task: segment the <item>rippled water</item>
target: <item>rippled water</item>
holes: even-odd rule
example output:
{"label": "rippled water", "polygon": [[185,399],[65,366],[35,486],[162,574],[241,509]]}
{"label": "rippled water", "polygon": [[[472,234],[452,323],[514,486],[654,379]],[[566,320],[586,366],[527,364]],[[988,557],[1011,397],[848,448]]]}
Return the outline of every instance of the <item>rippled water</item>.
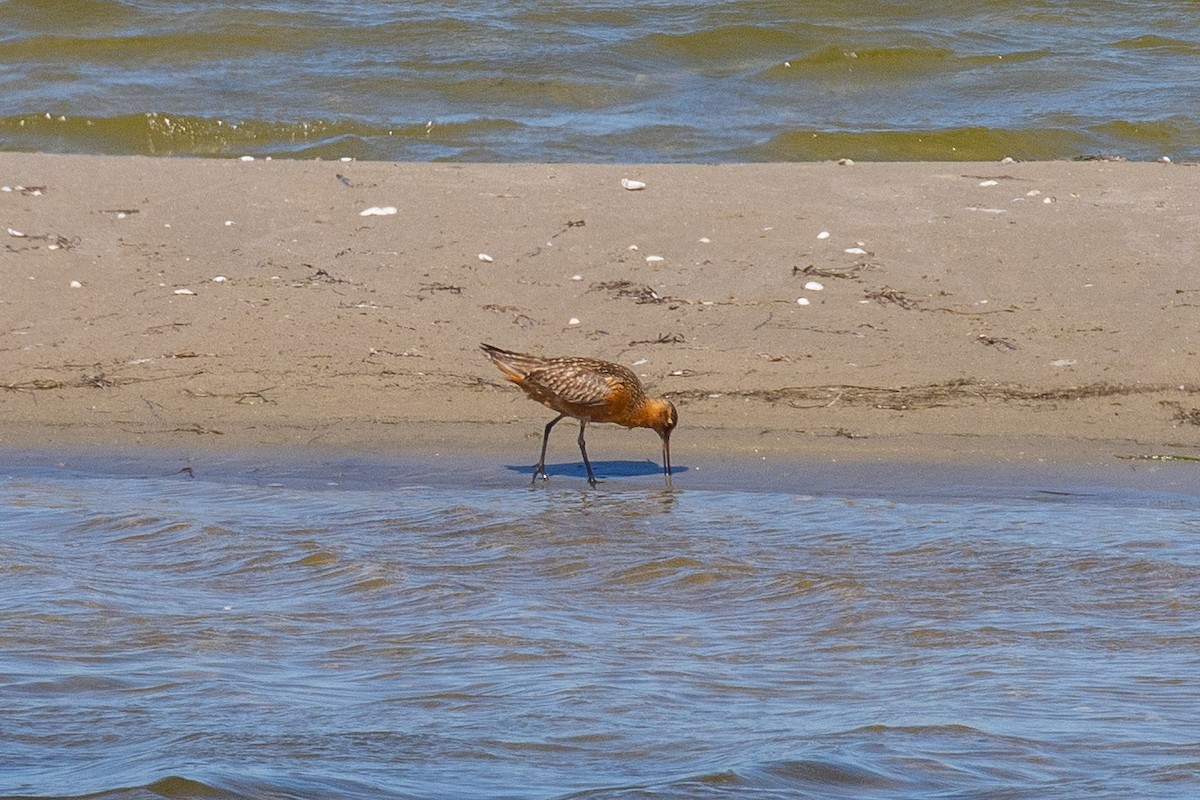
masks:
{"label": "rippled water", "polygon": [[596,492],[558,467],[548,488],[528,488],[524,470],[340,463],[194,465],[194,479],[174,465],[58,466],[27,457],[0,472],[0,797],[770,798],[1185,797],[1200,791],[1200,518],[1196,491],[1081,486],[1058,480],[952,483],[935,473],[886,487],[848,473],[815,492],[787,488],[823,471],[798,466],[753,491],[718,488],[737,475],[684,472],[671,494],[651,475],[614,476]]}
{"label": "rippled water", "polygon": [[486,161],[755,161],[828,159],[935,159],[1060,158],[1099,153],[1136,158],[1200,158],[1200,4],[1111,0],[1016,2],[835,2],[634,0],[362,3],[339,0],[234,3],[220,0],[162,3],[143,0],[0,0],[0,149],[111,153]]}

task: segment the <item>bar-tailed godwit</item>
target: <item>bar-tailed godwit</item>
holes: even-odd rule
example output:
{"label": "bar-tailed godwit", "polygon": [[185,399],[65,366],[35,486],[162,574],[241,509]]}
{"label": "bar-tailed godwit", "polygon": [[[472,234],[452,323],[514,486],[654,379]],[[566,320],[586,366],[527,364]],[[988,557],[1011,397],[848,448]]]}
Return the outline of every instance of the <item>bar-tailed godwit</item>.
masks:
{"label": "bar-tailed godwit", "polygon": [[596,486],[596,479],[587,456],[584,435],[588,422],[615,423],[629,428],[644,427],[654,429],[661,436],[664,474],[669,485],[671,476],[669,438],[678,421],[677,410],[667,399],[647,397],[639,379],[630,369],[616,363],[584,357],[564,357],[548,358],[508,351],[483,343],[481,349],[509,380],[521,387],[528,396],[559,413],[545,427],[540,457],[533,476],[534,484],[539,478],[546,479],[545,460],[549,434],[556,423],[567,416],[580,420],[578,442],[590,485]]}

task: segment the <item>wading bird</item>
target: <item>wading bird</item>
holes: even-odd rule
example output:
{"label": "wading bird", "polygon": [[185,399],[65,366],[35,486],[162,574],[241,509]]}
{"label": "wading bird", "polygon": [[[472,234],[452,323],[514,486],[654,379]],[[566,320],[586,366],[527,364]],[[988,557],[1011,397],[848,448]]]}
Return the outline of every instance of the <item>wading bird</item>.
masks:
{"label": "wading bird", "polygon": [[551,428],[567,415],[581,421],[578,442],[590,485],[595,487],[596,480],[586,452],[585,429],[589,422],[618,424],[628,428],[643,427],[654,429],[662,439],[663,469],[668,486],[671,479],[669,438],[678,421],[677,410],[667,399],[647,397],[639,378],[628,368],[612,362],[582,357],[562,357],[548,358],[508,351],[483,343],[481,348],[494,365],[511,381],[523,389],[526,395],[560,414],[545,426],[540,458],[533,475],[533,482],[548,478],[545,469],[546,451]]}

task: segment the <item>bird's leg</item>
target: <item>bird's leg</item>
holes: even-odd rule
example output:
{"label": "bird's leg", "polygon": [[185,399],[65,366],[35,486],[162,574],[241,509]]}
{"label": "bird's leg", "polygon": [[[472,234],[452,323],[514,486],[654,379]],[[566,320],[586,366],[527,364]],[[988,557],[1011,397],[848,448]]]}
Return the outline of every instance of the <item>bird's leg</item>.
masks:
{"label": "bird's leg", "polygon": [[663,462],[664,468],[665,484],[668,489],[672,488],[670,452],[669,445],[669,434],[662,437],[663,445]]}
{"label": "bird's leg", "polygon": [[580,430],[578,438],[578,443],[580,448],[587,474],[589,484],[595,489],[597,482],[595,477],[586,452],[585,439],[585,435],[586,421],[581,419],[580,422]]}
{"label": "bird's leg", "polygon": [[557,422],[561,420],[565,415],[561,414],[548,423],[545,427],[543,440],[539,462],[536,466],[531,484],[536,484],[539,477],[544,480],[548,480],[548,476],[545,471],[545,463],[548,440],[551,430]]}

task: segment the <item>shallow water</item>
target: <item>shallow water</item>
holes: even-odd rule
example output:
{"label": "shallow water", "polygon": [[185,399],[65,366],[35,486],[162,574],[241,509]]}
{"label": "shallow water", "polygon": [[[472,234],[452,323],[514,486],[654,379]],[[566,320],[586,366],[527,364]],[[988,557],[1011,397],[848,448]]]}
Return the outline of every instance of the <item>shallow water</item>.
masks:
{"label": "shallow water", "polygon": [[878,160],[1046,159],[1101,153],[1137,158],[1200,158],[1200,4],[1093,0],[1081,2],[784,2],[780,0],[726,0],[702,3],[673,0],[360,3],[341,0],[147,2],[143,0],[4,0],[0,8],[0,149],[127,154],[357,158],[386,160],[675,162],[813,160],[845,157]]}
{"label": "shallow water", "polygon": [[8,459],[0,472],[0,763],[0,797],[143,797],[646,798],[1183,797],[1200,790],[1200,493],[1186,471],[1138,472],[1101,484],[1041,475],[878,468],[872,473],[791,465],[760,476],[690,466],[664,492],[660,477],[602,462],[596,468],[610,478],[595,491],[560,464],[547,487],[528,488],[525,469],[488,464],[243,461],[228,463],[116,460],[54,460],[36,455]]}

